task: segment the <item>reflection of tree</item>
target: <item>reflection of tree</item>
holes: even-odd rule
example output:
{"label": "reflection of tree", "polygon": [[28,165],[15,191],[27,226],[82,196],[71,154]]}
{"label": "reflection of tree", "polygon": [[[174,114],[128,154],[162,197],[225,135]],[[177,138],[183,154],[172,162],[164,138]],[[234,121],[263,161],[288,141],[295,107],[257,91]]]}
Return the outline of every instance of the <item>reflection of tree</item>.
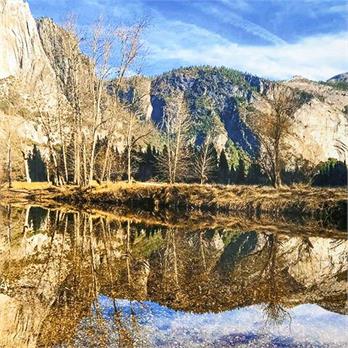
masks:
{"label": "reflection of tree", "polygon": [[12,231],[12,207],[10,203],[7,207],[7,237],[9,248],[9,252],[10,250],[11,245]]}
{"label": "reflection of tree", "polygon": [[115,300],[113,298],[114,316],[114,323],[117,330],[118,337],[117,342],[118,340],[118,347],[122,347],[126,348],[130,347],[134,347],[135,340],[136,334],[138,331],[138,325],[136,315],[134,310],[130,301],[130,322],[127,322],[124,315],[123,316],[122,310],[118,309],[117,305]]}
{"label": "reflection of tree", "polygon": [[204,232],[200,231],[199,234],[199,246],[201,258],[204,271],[205,273],[207,270],[207,266],[205,252],[205,244],[203,238]]}
{"label": "reflection of tree", "polygon": [[177,258],[176,243],[175,239],[176,229],[168,229],[166,233],[165,243],[164,258],[163,284],[165,292],[171,292],[179,288],[178,271],[178,263]]}
{"label": "reflection of tree", "polygon": [[[8,268],[17,272],[12,289],[10,282],[9,291],[15,291],[18,283],[28,281],[29,287],[19,290],[20,302],[23,298],[31,304],[37,304],[46,311],[39,320],[41,327],[29,334],[31,326],[26,324],[36,313],[34,309],[30,314],[25,305],[26,317],[18,310],[18,330],[26,330],[25,335],[35,337],[40,333],[37,346],[72,346],[76,337],[89,336],[93,346],[117,346],[124,347],[141,346],[138,336],[145,337],[142,314],[136,301],[151,300],[176,309],[199,312],[220,311],[254,304],[265,303],[264,311],[268,323],[279,324],[288,316],[284,304],[290,302],[287,295],[291,295],[291,303],[299,303],[313,289],[302,290],[287,268],[297,262],[310,262],[307,258],[317,246],[312,238],[294,238],[296,243],[288,242],[284,235],[253,233],[232,233],[216,229],[195,231],[161,227],[162,232],[155,235],[141,231],[148,226],[129,220],[113,220],[110,214],[106,217],[79,211],[71,213],[62,209],[58,211],[51,209],[38,234],[29,229],[27,237],[31,252],[26,255],[23,263],[8,262]],[[6,207],[1,211],[4,222],[2,228],[5,244],[7,243],[6,232],[10,230],[11,248],[16,248],[16,240],[22,240],[22,233],[16,233],[16,207]],[[114,306],[103,307],[100,294],[116,299],[129,299],[130,303],[114,300]],[[40,250],[33,248],[32,237],[39,237]],[[25,211],[21,210],[21,224],[25,223]],[[81,346],[86,346],[88,341],[81,341]],[[341,262],[333,257],[333,263]],[[9,270],[3,279],[11,275]],[[330,286],[335,283],[330,278]],[[17,232],[22,230],[20,225]]]}
{"label": "reflection of tree", "polygon": [[126,253],[125,251],[126,258],[127,276],[128,285],[131,286],[132,280],[130,262],[131,255],[130,242],[130,232],[131,234],[130,227],[130,221],[128,218],[127,222],[126,235]]}
{"label": "reflection of tree", "polygon": [[310,258],[312,249],[313,249],[313,246],[311,242],[308,237],[302,237],[301,239],[301,243],[298,248],[298,260]]}
{"label": "reflection of tree", "polygon": [[266,292],[265,296],[266,302],[264,309],[267,318],[267,322],[277,325],[281,324],[285,320],[287,315],[291,320],[290,316],[281,303],[282,291],[282,283],[277,281],[279,276],[277,268],[277,261],[278,239],[277,235],[271,234],[267,236],[267,246],[269,253],[266,264],[261,273],[261,277],[264,276],[265,283],[269,285],[266,288]]}

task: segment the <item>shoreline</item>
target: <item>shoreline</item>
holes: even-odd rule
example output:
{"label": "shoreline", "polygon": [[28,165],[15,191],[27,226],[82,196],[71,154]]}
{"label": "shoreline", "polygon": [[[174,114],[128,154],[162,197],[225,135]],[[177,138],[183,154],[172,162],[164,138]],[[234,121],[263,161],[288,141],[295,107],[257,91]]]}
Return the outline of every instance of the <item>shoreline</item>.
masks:
{"label": "shoreline", "polygon": [[188,213],[192,212],[207,213],[214,215],[219,214],[244,215],[250,217],[268,216],[274,219],[280,219],[284,218],[292,220],[310,219],[325,224],[337,226],[342,229],[347,229],[347,188],[318,188],[298,186],[294,187],[284,187],[278,190],[267,186],[245,186],[233,185],[227,186],[219,185],[177,184],[173,185],[154,183],[135,183],[129,184],[120,182],[113,184],[104,184],[83,189],[74,186],[56,187],[47,184],[37,183],[22,185],[18,184],[14,189],[0,189],[0,198],[1,202],[18,202],[22,201],[62,203],[81,207],[85,206],[106,210],[116,207],[120,207],[154,213],[155,214],[162,211]]}

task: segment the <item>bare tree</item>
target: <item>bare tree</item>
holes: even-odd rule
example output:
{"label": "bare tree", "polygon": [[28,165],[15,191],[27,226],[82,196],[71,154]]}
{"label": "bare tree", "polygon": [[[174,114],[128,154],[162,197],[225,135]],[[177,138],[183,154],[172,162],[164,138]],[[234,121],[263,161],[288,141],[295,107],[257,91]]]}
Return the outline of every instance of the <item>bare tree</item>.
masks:
{"label": "bare tree", "polygon": [[125,121],[126,136],[125,137],[127,160],[127,180],[130,184],[132,180],[132,163],[133,158],[132,154],[135,147],[141,140],[145,139],[153,132],[153,128],[150,123],[142,119],[143,113],[139,106],[142,99],[146,95],[138,95],[136,85],[137,87],[137,79],[133,79],[133,95],[131,103],[128,106]]}
{"label": "bare tree", "polygon": [[[143,34],[148,25],[147,19],[143,18],[132,26],[128,27],[121,27],[116,30],[116,36],[119,47],[119,60],[115,78],[112,85],[110,86],[117,98],[121,88],[124,88],[124,80],[127,74],[145,57],[144,46],[142,39]],[[140,83],[140,72],[136,71],[137,75],[128,82],[128,88],[130,88],[132,96],[126,103],[126,113],[123,113],[123,117],[125,140],[125,145],[127,161],[127,180],[129,184],[132,180],[132,153],[137,143],[144,138],[151,134],[153,130],[149,124],[150,123],[142,122],[143,115],[140,105],[146,95],[138,92],[138,88]],[[136,70],[141,70],[139,66]]]}
{"label": "bare tree", "polygon": [[[110,162],[108,158],[117,126],[125,117],[124,108],[110,94],[110,78],[114,78],[113,85],[116,97],[130,68],[134,67],[141,54],[143,46],[141,36],[148,22],[141,20],[131,27],[107,27],[100,19],[94,27],[90,39],[86,40],[87,50],[91,53],[87,63],[81,58],[81,54],[76,54],[78,45],[71,46],[71,84],[75,86],[72,88],[71,99],[74,111],[76,115],[74,136],[75,142],[75,180],[79,185],[81,176],[83,182],[90,185],[95,175],[96,146],[98,139],[107,136],[108,138],[101,178],[103,180]],[[130,122],[128,122],[128,127],[124,128],[125,136],[128,140],[127,149],[131,148],[129,138],[133,134],[134,112],[131,112]],[[71,32],[72,37],[77,37],[74,26],[69,23],[68,27]],[[71,41],[79,44],[82,40],[76,39]],[[87,68],[80,71],[82,64]],[[133,137],[132,144],[134,145]],[[82,169],[82,176],[80,166]]]}
{"label": "bare tree", "polygon": [[142,18],[133,25],[129,27],[121,27],[116,30],[116,35],[119,45],[119,59],[114,86],[117,94],[124,81],[125,77],[130,70],[134,68],[141,59],[145,57],[144,46],[142,39],[143,34],[149,24],[147,18]]}
{"label": "bare tree", "polygon": [[288,140],[293,133],[295,117],[294,116],[301,104],[302,94],[288,87],[274,86],[272,90],[266,98],[266,105],[263,105],[263,111],[254,112],[248,122],[254,130],[261,146],[260,152],[258,160],[262,168],[269,178],[273,186],[277,188],[281,186],[281,172],[284,167],[286,157],[289,153],[290,148]]}
{"label": "bare tree", "polygon": [[159,169],[162,173],[169,183],[173,184],[182,178],[188,173],[189,155],[188,147],[190,139],[190,130],[192,126],[191,117],[188,110],[186,101],[183,93],[176,93],[167,100],[164,110],[163,124],[162,125],[164,145],[164,149],[162,153],[158,158]]}
{"label": "bare tree", "polygon": [[48,150],[48,161],[47,166],[53,166],[54,184],[59,185],[63,185],[65,182],[60,170],[59,161],[59,155],[56,148],[57,140],[55,135],[59,133],[58,118],[59,120],[58,113],[54,110],[48,111],[44,99],[34,95],[33,102],[35,106],[35,111],[34,115],[36,116],[38,123],[41,127],[44,135],[46,138],[46,143]]}
{"label": "bare tree", "polygon": [[8,133],[7,142],[7,151],[8,153],[7,166],[8,186],[10,188],[12,188],[12,136],[11,132]]}
{"label": "bare tree", "polygon": [[202,145],[196,158],[194,171],[195,176],[199,179],[201,184],[203,184],[208,181],[209,176],[215,171],[217,165],[216,160],[214,157],[213,149],[213,145],[210,133],[208,133]]}

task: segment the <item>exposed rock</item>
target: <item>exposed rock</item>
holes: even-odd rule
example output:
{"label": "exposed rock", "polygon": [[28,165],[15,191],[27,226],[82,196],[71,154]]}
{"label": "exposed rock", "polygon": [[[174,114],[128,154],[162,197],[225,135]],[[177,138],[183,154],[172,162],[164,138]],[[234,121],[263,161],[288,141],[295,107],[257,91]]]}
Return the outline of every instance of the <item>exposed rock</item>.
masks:
{"label": "exposed rock", "polygon": [[5,78],[13,76],[19,79],[22,83],[25,91],[30,94],[36,91],[45,91],[46,96],[55,96],[56,90],[55,75],[40,42],[35,20],[31,14],[28,3],[21,0],[0,0],[0,78]]}
{"label": "exposed rock", "polygon": [[348,84],[348,72],[344,72],[346,73],[343,73],[336,75],[331,78],[326,81],[330,83],[333,82],[347,82]]}
{"label": "exposed rock", "polygon": [[336,158],[343,161],[347,159],[347,152],[343,150],[348,144],[348,118],[345,109],[348,104],[348,92],[340,91],[328,86],[322,85],[313,81],[303,79],[299,80],[295,79],[284,83],[285,85],[302,90],[312,94],[313,98],[301,107],[296,114],[295,133],[297,135],[292,138],[292,143],[295,149],[305,158],[314,162],[323,161],[329,158]]}
{"label": "exposed rock", "polygon": [[74,96],[72,86],[76,83],[75,79],[82,81],[86,81],[86,75],[88,70],[92,68],[88,58],[81,53],[78,40],[71,34],[54,23],[52,19],[48,18],[42,18],[37,21],[37,28],[42,47],[55,74],[56,81],[60,91],[62,92],[69,102],[72,102]]}
{"label": "exposed rock", "polygon": [[[240,106],[252,105],[255,100],[262,100],[273,82],[250,75],[223,68],[195,67],[179,69],[162,75],[153,80],[151,91],[151,100],[153,109],[152,118],[156,123],[160,123],[163,116],[163,109],[165,105],[165,97],[178,90],[184,91],[188,98],[191,111],[198,122],[195,128],[198,140],[211,114],[207,105],[214,109],[221,121],[221,126],[215,137],[215,143],[220,142],[220,148],[225,146],[228,138],[249,154],[257,149],[258,144],[250,126],[244,121]],[[330,86],[311,81],[300,76],[296,76],[292,79],[279,84],[304,91],[313,96],[296,112],[295,135],[290,141],[293,146],[294,152],[315,163],[326,160],[330,157],[345,160],[347,155],[343,149],[348,146],[348,119],[347,115],[348,101],[348,92],[339,90]]]}
{"label": "exposed rock", "polygon": [[[153,110],[152,117],[155,123],[161,123],[166,97],[177,91],[183,91],[188,99],[189,106],[195,121],[195,129],[199,143],[206,130],[210,125],[215,131],[215,145],[225,139],[225,144],[228,139],[230,139],[241,148],[247,152],[252,153],[257,149],[257,142],[253,133],[240,116],[239,109],[240,103],[250,103],[254,97],[254,93],[258,90],[263,91],[268,82],[254,76],[248,75],[244,75],[231,69],[206,67],[182,68],[159,76],[153,80],[151,91],[151,99]],[[213,122],[213,115],[216,115],[219,125]]]}

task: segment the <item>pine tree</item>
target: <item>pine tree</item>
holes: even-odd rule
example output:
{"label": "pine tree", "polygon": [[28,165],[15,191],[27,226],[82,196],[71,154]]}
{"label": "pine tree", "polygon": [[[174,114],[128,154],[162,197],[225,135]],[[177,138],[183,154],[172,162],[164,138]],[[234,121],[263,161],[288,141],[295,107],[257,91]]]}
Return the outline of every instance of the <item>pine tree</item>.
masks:
{"label": "pine tree", "polygon": [[347,167],[345,162],[338,161],[335,159],[330,158],[329,160],[321,164],[319,172],[315,177],[313,181],[313,185],[318,186],[347,186]]}
{"label": "pine tree", "polygon": [[265,175],[262,173],[260,165],[256,162],[252,162],[249,168],[249,170],[247,176],[246,181],[248,184],[257,185],[265,183],[266,179]]}
{"label": "pine tree", "polygon": [[222,150],[220,154],[218,169],[217,178],[217,182],[221,184],[228,184],[230,180],[230,171],[226,155],[224,150]]}
{"label": "pine tree", "polygon": [[31,180],[34,182],[42,182],[47,180],[46,169],[46,167],[41,155],[40,151],[36,145],[34,145],[32,153],[29,159],[28,160],[29,171]]}
{"label": "pine tree", "polygon": [[219,166],[218,168],[219,161],[219,157],[216,149],[214,145],[212,145],[211,148],[211,156],[214,160],[215,164],[215,168],[212,171],[208,178],[209,180],[207,181],[212,182],[218,182],[218,176]]}
{"label": "pine tree", "polygon": [[137,175],[137,179],[141,181],[147,181],[153,178],[154,177],[155,165],[155,156],[154,149],[152,149],[151,145],[148,145],[145,153],[142,154]]}
{"label": "pine tree", "polygon": [[234,168],[234,166],[232,166],[230,172],[230,181],[229,179],[230,184],[236,184],[237,182],[237,169],[239,168]]}
{"label": "pine tree", "polygon": [[245,182],[245,164],[243,158],[240,157],[239,159],[238,166],[236,172],[236,184],[244,184]]}

